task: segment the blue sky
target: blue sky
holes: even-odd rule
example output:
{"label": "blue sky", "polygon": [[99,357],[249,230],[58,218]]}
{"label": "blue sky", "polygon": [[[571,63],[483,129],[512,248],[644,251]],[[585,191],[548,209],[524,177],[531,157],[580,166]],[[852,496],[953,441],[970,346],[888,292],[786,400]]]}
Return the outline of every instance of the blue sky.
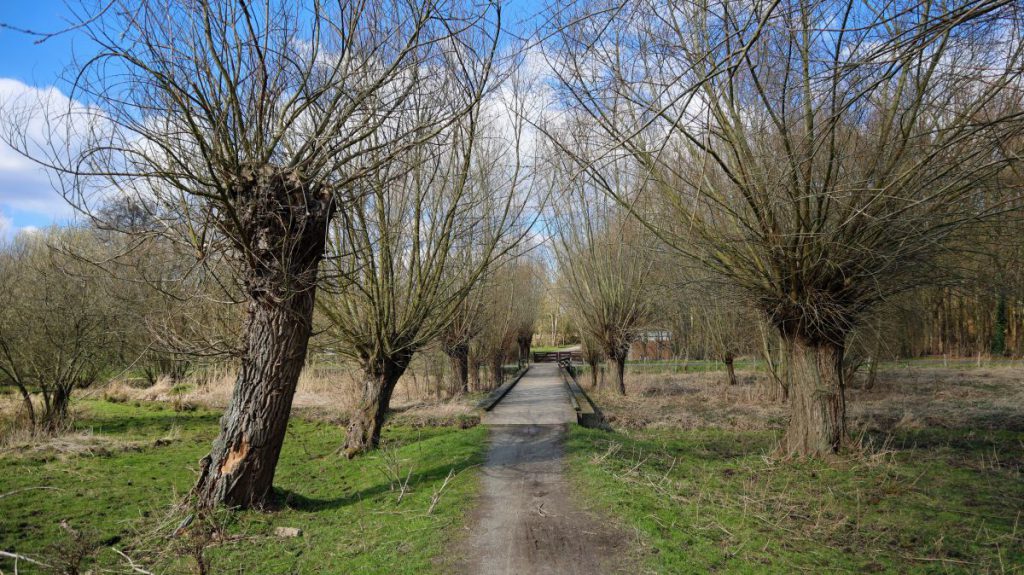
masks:
{"label": "blue sky", "polygon": [[[60,76],[76,52],[80,55],[89,53],[89,45],[83,35],[73,31],[39,42],[39,38],[4,27],[0,29],[0,102],[33,89],[63,88]],[[45,171],[0,142],[0,239],[12,237],[18,230],[37,228],[66,221],[74,215],[66,202],[55,192]],[[67,29],[74,16],[69,7],[80,3],[75,0],[0,0],[0,23],[12,27],[46,33]],[[542,10],[545,0],[505,0],[505,24],[518,28]]]}

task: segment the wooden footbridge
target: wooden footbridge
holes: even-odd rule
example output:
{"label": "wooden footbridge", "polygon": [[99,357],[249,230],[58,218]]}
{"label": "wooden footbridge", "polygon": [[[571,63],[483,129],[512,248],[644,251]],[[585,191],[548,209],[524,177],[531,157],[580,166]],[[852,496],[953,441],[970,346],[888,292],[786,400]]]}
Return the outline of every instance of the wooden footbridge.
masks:
{"label": "wooden footbridge", "polygon": [[602,424],[600,413],[593,402],[577,383],[571,363],[580,356],[578,351],[535,352],[535,362],[507,383],[499,388],[480,404],[482,423],[486,425],[545,425],[575,422],[587,426],[598,426]]}
{"label": "wooden footbridge", "polygon": [[577,350],[559,350],[561,351],[541,352],[532,352],[533,363],[561,363],[567,361],[581,363],[582,359],[581,353]]}

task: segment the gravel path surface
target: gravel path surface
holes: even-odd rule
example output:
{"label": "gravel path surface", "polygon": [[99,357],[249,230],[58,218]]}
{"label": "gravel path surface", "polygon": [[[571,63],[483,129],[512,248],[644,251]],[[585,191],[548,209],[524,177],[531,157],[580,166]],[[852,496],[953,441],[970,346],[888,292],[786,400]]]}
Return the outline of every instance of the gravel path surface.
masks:
{"label": "gravel path surface", "polygon": [[563,471],[564,443],[568,422],[575,422],[575,414],[554,364],[536,364],[482,422],[491,427],[490,449],[484,466],[480,500],[470,523],[470,533],[459,554],[468,558],[460,570],[472,574],[589,574],[627,572],[628,538],[576,504]]}

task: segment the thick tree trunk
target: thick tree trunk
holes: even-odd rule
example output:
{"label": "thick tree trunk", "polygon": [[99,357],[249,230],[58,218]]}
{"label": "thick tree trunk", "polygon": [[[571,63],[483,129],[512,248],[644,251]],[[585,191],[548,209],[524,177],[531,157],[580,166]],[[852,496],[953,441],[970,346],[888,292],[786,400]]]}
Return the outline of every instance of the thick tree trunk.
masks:
{"label": "thick tree trunk", "polygon": [[790,353],[788,371],[790,381],[791,419],[779,449],[787,455],[816,457],[833,454],[839,451],[847,438],[843,373],[843,347],[834,343],[822,342],[810,342],[797,338],[787,342]]}
{"label": "thick tree trunk", "polygon": [[469,388],[473,391],[480,391],[481,389],[480,373],[481,367],[481,363],[476,354],[471,354],[469,360]]}
{"label": "thick tree trunk", "polygon": [[498,356],[491,359],[490,366],[490,370],[492,389],[496,388],[503,384],[504,380],[504,373],[503,369],[504,361],[503,357]]}
{"label": "thick tree trunk", "polygon": [[391,397],[399,380],[406,370],[411,359],[412,354],[404,354],[398,357],[382,359],[364,363],[364,371],[362,397],[359,405],[352,415],[347,431],[344,453],[350,459],[361,453],[374,449],[379,445],[380,435],[390,404]]}
{"label": "thick tree trunk", "polygon": [[207,507],[223,504],[232,507],[250,508],[264,506],[270,493],[275,470],[285,435],[295,388],[305,361],[313,310],[314,293],[311,289],[295,295],[278,305],[268,302],[250,301],[246,332],[246,346],[232,398],[221,420],[221,431],[209,455],[203,460],[200,478],[195,489],[200,502]]}
{"label": "thick tree trunk", "polygon": [[591,389],[597,389],[598,385],[598,361],[592,361],[588,363],[590,370]]}
{"label": "thick tree trunk", "polygon": [[267,503],[287,427],[295,387],[306,358],[308,340],[311,334],[318,266],[322,258],[333,206],[328,194],[314,194],[288,173],[266,169],[246,172],[231,187],[237,203],[236,218],[219,222],[222,230],[239,244],[239,256],[246,265],[244,281],[248,298],[248,310],[244,333],[244,349],[232,398],[220,421],[220,431],[209,454],[200,463],[200,476],[193,490],[199,504],[207,508],[219,505],[244,508],[261,507]]}
{"label": "thick tree trunk", "polygon": [[624,382],[624,378],[626,361],[626,354],[619,354],[616,356],[609,356],[614,367],[614,379],[615,391],[620,395],[625,395],[626,391]]}
{"label": "thick tree trunk", "polygon": [[62,431],[67,422],[68,416],[68,407],[70,402],[71,390],[73,386],[62,384],[58,384],[53,386],[49,392],[44,391],[45,405],[42,421],[43,428],[45,431],[53,433]]}
{"label": "thick tree trunk", "polygon": [[724,362],[727,369],[728,380],[729,385],[737,385],[738,383],[737,377],[735,371],[734,362],[735,358],[732,352],[727,352],[724,356]]}
{"label": "thick tree trunk", "polygon": [[462,393],[467,393],[470,391],[469,386],[469,343],[450,346],[445,349],[446,353],[450,359],[451,365],[456,381],[456,389]]}

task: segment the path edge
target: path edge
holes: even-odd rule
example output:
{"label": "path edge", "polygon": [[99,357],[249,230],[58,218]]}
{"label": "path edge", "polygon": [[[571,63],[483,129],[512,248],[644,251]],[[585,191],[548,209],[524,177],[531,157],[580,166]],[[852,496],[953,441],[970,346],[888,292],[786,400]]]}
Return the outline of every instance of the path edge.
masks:
{"label": "path edge", "polygon": [[574,374],[560,363],[559,371],[563,381],[568,390],[571,403],[577,415],[577,423],[583,427],[608,430],[609,428],[603,413],[579,384]]}
{"label": "path edge", "polygon": [[481,415],[486,412],[491,411],[519,381],[529,370],[530,366],[529,364],[522,369],[508,382],[493,391],[485,398],[478,403],[476,409]]}

